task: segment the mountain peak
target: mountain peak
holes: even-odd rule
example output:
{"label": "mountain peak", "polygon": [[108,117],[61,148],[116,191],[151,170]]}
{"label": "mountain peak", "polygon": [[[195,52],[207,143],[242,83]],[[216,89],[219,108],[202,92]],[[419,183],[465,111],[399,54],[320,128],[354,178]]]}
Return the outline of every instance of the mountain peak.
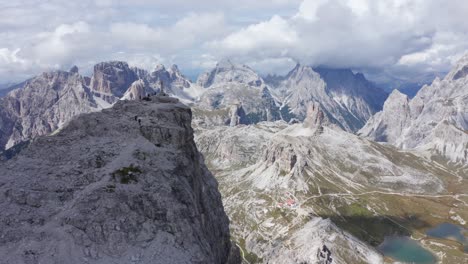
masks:
{"label": "mountain peak", "polygon": [[103,62],[98,63],[94,66],[95,70],[97,68],[109,67],[124,68],[129,68],[129,66],[127,62],[123,61],[105,61]]}
{"label": "mountain peak", "polygon": [[227,58],[225,58],[221,59],[216,65],[216,68],[235,68],[237,65],[232,62],[231,59]]}
{"label": "mountain peak", "polygon": [[180,73],[180,71],[177,65],[176,64],[172,64],[170,68],[170,70],[174,73]]}
{"label": "mountain peak", "polygon": [[159,63],[160,64],[158,64],[154,67],[153,72],[165,71],[166,69],[164,65]]}
{"label": "mountain peak", "polygon": [[250,86],[261,87],[264,83],[263,79],[253,70],[249,67],[245,65],[239,65],[234,63],[228,59],[223,59],[217,63],[216,67],[209,72],[204,73],[198,78],[197,83],[201,86],[207,88],[213,85],[219,84],[234,83],[246,84]]}
{"label": "mountain peak", "polygon": [[460,58],[455,66],[449,73],[446,78],[447,80],[447,78],[450,80],[456,81],[456,80],[464,78],[468,76],[468,53],[466,54]]}
{"label": "mountain peak", "polygon": [[[403,149],[425,149],[437,155],[441,155],[452,161],[460,161],[460,154],[467,156],[462,153],[466,149],[456,147],[453,138],[458,137],[457,144],[464,146],[462,142],[466,142],[466,133],[457,133],[453,134],[440,132],[446,130],[444,126],[440,130],[438,124],[444,123],[449,119],[452,126],[460,131],[466,131],[468,127],[465,108],[467,92],[466,83],[468,79],[468,56],[464,56],[443,80],[435,79],[432,84],[426,85],[420,89],[414,98],[410,100],[407,96],[394,89],[385,103],[382,111],[373,116],[359,133],[373,140],[387,142]],[[460,148],[464,150],[459,152]]]}
{"label": "mountain peak", "polygon": [[295,67],[286,75],[286,79],[300,79],[304,77],[305,77],[313,78],[318,77],[317,71],[316,73],[312,68],[312,67],[306,65],[302,65],[298,63],[297,63]]}
{"label": "mountain peak", "polygon": [[409,98],[406,94],[401,93],[398,89],[394,89],[389,96],[385,102],[383,108],[387,111],[391,109],[399,111],[404,111],[408,110]]}
{"label": "mountain peak", "polygon": [[73,65],[69,71],[71,73],[78,73],[79,72],[79,68],[75,65],[74,66]]}
{"label": "mountain peak", "polygon": [[394,89],[390,94],[388,98],[388,100],[407,100],[409,99],[407,95],[401,92],[398,89]]}
{"label": "mountain peak", "polygon": [[94,66],[94,71],[93,76],[91,82],[91,88],[96,92],[106,94],[110,94],[119,97],[123,96],[123,95],[133,82],[138,79],[137,75],[134,70],[129,67],[128,63],[121,61],[109,61],[99,63]]}

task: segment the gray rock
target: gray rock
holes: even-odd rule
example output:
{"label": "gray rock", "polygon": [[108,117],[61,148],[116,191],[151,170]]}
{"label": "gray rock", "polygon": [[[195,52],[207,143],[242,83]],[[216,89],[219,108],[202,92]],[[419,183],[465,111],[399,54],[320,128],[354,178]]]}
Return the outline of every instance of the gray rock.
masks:
{"label": "gray rock", "polygon": [[230,83],[238,83],[245,84],[251,86],[260,87],[264,85],[263,79],[256,73],[252,69],[245,65],[239,65],[234,63],[228,59],[224,59],[217,63],[216,67],[212,70],[203,74],[198,78],[197,83],[200,87],[208,88],[215,85]]}
{"label": "gray rock", "polygon": [[80,114],[99,110],[100,108],[94,99],[90,89],[86,86],[85,79],[78,74],[61,71],[43,73],[43,74],[27,81],[22,88],[13,90],[4,97],[0,99],[0,150],[7,149],[23,141],[42,135],[49,134],[76,116]]}
{"label": "gray rock", "polygon": [[78,73],[79,71],[78,67],[75,65],[73,66],[72,67],[69,71],[71,73]]}
{"label": "gray rock", "polygon": [[123,95],[131,85],[134,81],[135,82],[138,78],[136,74],[129,66],[126,62],[116,61],[109,62],[104,62],[94,65],[94,71],[93,76],[91,82],[91,86],[92,90],[103,94],[112,95],[119,97],[123,96]]}
{"label": "gray rock", "polygon": [[193,140],[190,109],[169,97],[151,97],[151,101],[120,101],[112,108],[101,112],[82,115],[73,120],[56,135],[38,138],[14,158],[1,164],[0,169],[0,251],[0,263],[196,263],[240,263],[239,251],[230,242],[228,218],[224,212],[216,181],[206,168]]}
{"label": "gray rock", "polygon": [[120,99],[135,99],[157,92],[160,88],[160,81],[164,82],[167,93],[177,96],[182,99],[189,100],[193,99],[190,94],[193,89],[190,82],[183,76],[174,64],[169,70],[162,69],[151,74],[144,70],[130,67],[124,62],[115,61],[111,62],[103,62],[95,65],[92,78],[80,76],[78,72],[78,67],[74,66],[68,72],[60,71],[44,73],[25,82],[12,87],[13,91],[9,92],[5,97],[0,99],[0,151],[7,149],[25,140],[33,139],[38,136],[49,134],[61,127],[74,117],[82,113],[88,113],[110,107]]}
{"label": "gray rock", "polygon": [[[281,116],[279,110],[279,105],[271,94],[270,90],[264,83],[263,79],[248,66],[235,64],[229,60],[223,60],[218,63],[214,69],[200,76],[196,84],[206,89],[196,102],[195,107],[202,110],[196,112],[197,114],[196,119],[200,120],[198,123],[208,126],[243,124],[255,124],[259,122],[280,120]],[[220,116],[223,111],[223,115],[218,119],[212,119],[213,115]],[[238,109],[233,111],[233,107]]]}
{"label": "gray rock", "polygon": [[266,79],[266,83],[271,86],[271,90],[276,98],[282,102],[281,111],[281,115],[282,119],[288,121],[293,118],[304,120],[306,116],[308,104],[315,102],[320,104],[323,112],[329,117],[330,121],[347,131],[352,132],[359,130],[374,113],[380,110],[387,96],[386,92],[376,87],[366,80],[362,74],[354,74],[349,70],[340,70],[320,68],[314,69],[308,66],[297,64],[295,68],[288,73],[285,77],[271,76]]}
{"label": "gray rock", "polygon": [[406,96],[395,90],[385,103],[383,110],[374,115],[359,132],[359,134],[379,142],[387,142],[403,149],[412,149],[427,150],[435,154],[440,155],[452,161],[466,163],[468,157],[468,78],[465,74],[465,70],[468,66],[468,55],[465,55],[444,79],[436,78],[431,85],[426,85],[421,88],[413,99],[409,100]]}

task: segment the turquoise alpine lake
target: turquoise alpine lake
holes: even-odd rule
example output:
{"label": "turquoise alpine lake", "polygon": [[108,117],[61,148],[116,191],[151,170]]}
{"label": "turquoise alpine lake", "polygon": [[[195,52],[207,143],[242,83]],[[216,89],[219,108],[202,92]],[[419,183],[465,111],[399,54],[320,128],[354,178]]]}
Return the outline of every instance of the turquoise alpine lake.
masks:
{"label": "turquoise alpine lake", "polygon": [[437,261],[436,257],[429,251],[422,247],[417,241],[413,240],[408,237],[404,236],[390,236],[386,237],[383,243],[379,245],[378,249],[386,256],[390,257],[395,260],[406,263],[425,264],[435,264]]}
{"label": "turquoise alpine lake", "polygon": [[426,232],[427,235],[433,237],[447,239],[453,239],[460,242],[464,245],[464,250],[468,252],[468,240],[464,233],[464,232],[468,231],[463,228],[463,227],[449,223],[442,223],[431,229]]}

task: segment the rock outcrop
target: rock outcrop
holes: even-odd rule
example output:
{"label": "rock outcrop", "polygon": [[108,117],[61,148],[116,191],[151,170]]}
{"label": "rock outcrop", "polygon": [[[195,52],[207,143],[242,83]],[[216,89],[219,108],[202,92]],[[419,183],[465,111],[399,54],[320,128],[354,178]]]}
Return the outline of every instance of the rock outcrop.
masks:
{"label": "rock outcrop", "polygon": [[330,124],[330,122],[328,118],[321,108],[319,103],[310,103],[307,110],[307,115],[303,123],[303,127],[317,130],[318,132],[323,131],[323,126],[326,125]]}
{"label": "rock outcrop", "polygon": [[10,264],[27,263],[240,263],[240,258],[236,247],[230,241],[228,218],[224,212],[216,181],[206,168],[193,140],[190,109],[179,103],[177,99],[168,97],[151,97],[151,101],[119,101],[111,109],[79,116],[53,136],[39,137],[12,159],[2,163],[0,167],[0,249],[1,263]]}
{"label": "rock outcrop", "polygon": [[122,97],[121,99],[128,100],[138,100],[148,95],[148,90],[143,80],[139,79],[140,80],[135,81],[126,92]]}
{"label": "rock outcrop", "polygon": [[[103,62],[95,65],[94,68],[93,76],[91,80],[91,89],[96,92],[104,95],[113,96],[117,99],[124,95],[124,94],[134,81],[135,82],[138,78],[138,77],[134,70],[130,68],[126,62],[116,61],[112,61],[110,62]],[[116,102],[108,99],[110,104]]]}
{"label": "rock outcrop", "polygon": [[[223,60],[211,71],[201,76],[197,82],[199,86],[204,87],[205,90],[196,104],[196,107],[205,111],[198,111],[198,113],[205,113],[208,115],[196,117],[204,120],[203,123],[208,126],[238,123],[243,124],[254,124],[263,121],[273,121],[281,119],[278,105],[267,86],[265,85],[263,80],[251,69],[244,65],[237,65],[228,60]],[[229,120],[232,117],[230,108],[235,105],[241,105],[244,115],[238,120],[233,119]],[[220,110],[226,113],[222,120],[228,120],[221,123],[211,123],[213,119],[209,116],[213,112],[219,112]]]}
{"label": "rock outcrop", "polygon": [[282,119],[288,121],[293,118],[304,120],[306,116],[308,103],[315,102],[320,103],[322,110],[330,119],[330,121],[350,132],[355,132],[360,129],[373,114],[381,109],[384,102],[387,96],[386,92],[376,87],[364,78],[362,74],[353,74],[352,70],[318,68],[314,70],[313,67],[297,64],[295,68],[282,78],[278,77],[271,77],[266,80],[267,84],[271,85],[273,93],[278,100],[282,102],[281,111]]}
{"label": "rock outcrop", "polygon": [[4,97],[0,99],[0,150],[7,149],[23,141],[42,135],[49,134],[79,114],[96,111],[103,108],[94,99],[91,91],[86,84],[85,78],[80,75],[75,71],[69,72],[57,71],[42,74],[27,81],[22,88],[18,88],[10,92]]}
{"label": "rock outcrop", "polygon": [[249,67],[245,65],[239,65],[234,63],[228,59],[224,59],[217,63],[216,67],[212,70],[203,74],[198,78],[197,83],[200,86],[206,88],[217,85],[221,84],[222,85],[228,83],[238,83],[245,84],[249,86],[260,87],[264,85],[263,79]]}
{"label": "rock outcrop", "polygon": [[[444,79],[436,78],[432,84],[422,87],[414,98],[410,100],[404,95],[396,91],[388,98],[382,111],[373,116],[358,133],[378,142],[387,142],[403,149],[410,149],[421,148],[427,150],[433,150],[453,161],[464,162],[468,160],[468,113],[468,77],[465,73],[465,68],[468,64],[468,56],[466,54]],[[454,141],[460,142],[457,146],[452,146]],[[446,129],[446,133],[441,133],[442,126]],[[440,151],[445,149],[453,151]]]}

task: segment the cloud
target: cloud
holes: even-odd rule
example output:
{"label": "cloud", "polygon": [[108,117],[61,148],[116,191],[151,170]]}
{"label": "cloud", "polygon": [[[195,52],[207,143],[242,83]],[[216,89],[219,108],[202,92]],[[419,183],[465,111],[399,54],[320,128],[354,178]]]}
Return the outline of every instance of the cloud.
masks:
{"label": "cloud", "polygon": [[83,41],[86,37],[90,36],[90,26],[86,23],[81,21],[71,24],[61,24],[51,32],[42,32],[37,35],[37,44],[33,45],[30,55],[42,63],[51,64],[58,63],[69,60],[81,47],[80,41]]}
{"label": "cloud", "polygon": [[[169,25],[160,25],[156,26],[143,23],[129,22],[116,22],[108,24],[91,24],[84,21],[80,21],[68,24],[60,24],[48,31],[40,31],[32,33],[26,37],[21,48],[0,47],[6,59],[0,61],[0,67],[4,68],[0,73],[0,79],[11,77],[11,72],[17,73],[18,77],[13,79],[23,78],[24,74],[36,74],[40,71],[59,69],[67,69],[75,63],[88,72],[93,63],[104,60],[127,60],[135,65],[152,67],[158,63],[164,62],[169,63],[183,62],[200,52],[196,49],[205,42],[221,36],[227,31],[224,14],[216,11],[216,13],[189,13]],[[10,66],[13,56],[17,61],[21,61],[23,67]],[[18,47],[18,43],[12,41],[12,47]],[[9,74],[2,75],[2,73],[8,70]],[[185,65],[193,65],[187,61]],[[12,50],[18,51],[12,55]]]}
{"label": "cloud", "polygon": [[222,13],[203,13],[201,14],[191,13],[177,21],[173,25],[166,27],[153,27],[147,24],[136,23],[132,22],[118,23],[114,23],[110,25],[111,38],[115,39],[118,44],[122,44],[123,48],[143,50],[148,49],[148,47],[156,47],[161,50],[173,51],[173,52],[193,46],[208,39],[214,38],[219,36],[226,31],[224,17]]}
{"label": "cloud", "polygon": [[436,0],[263,0],[256,1],[244,0],[204,0],[196,1],[176,0],[170,1],[154,0],[46,1],[23,0],[11,1],[0,0],[0,80],[18,79],[51,69],[68,69],[73,63],[88,71],[95,62],[115,59],[126,60],[138,65],[150,67],[159,62],[179,64],[182,70],[197,72],[212,67],[221,57],[230,57],[241,63],[246,63],[263,73],[270,71],[283,72],[297,61],[307,64],[334,67],[350,67],[354,69],[372,72],[380,71],[386,74],[413,76],[432,71],[447,71],[451,64],[468,48],[468,25],[465,18],[468,13],[468,2],[461,0],[444,1]]}
{"label": "cloud", "polygon": [[244,27],[220,40],[213,42],[211,46],[219,56],[230,56],[259,57],[264,60],[279,58],[286,56],[307,64],[334,67],[397,69],[404,65],[411,71],[440,71],[449,69],[451,63],[465,51],[468,46],[468,25],[462,21],[464,11],[468,11],[468,1],[456,1],[450,2],[434,0],[388,0],[384,1],[364,0],[304,0],[300,5],[296,14],[285,18],[274,16],[269,20]]}
{"label": "cloud", "polygon": [[262,22],[257,24],[251,25],[244,29],[242,29],[229,35],[220,41],[215,41],[207,45],[208,48],[221,49],[223,54],[224,53],[231,56],[238,55],[248,55],[256,57],[260,56],[261,57],[271,55],[280,55],[292,47],[299,41],[296,33],[290,25],[288,21],[278,16],[274,16],[268,21]]}
{"label": "cloud", "polygon": [[0,79],[3,84],[10,81],[6,76],[17,76],[17,78],[12,80],[17,81],[28,77],[28,74],[22,74],[25,72],[29,72],[33,70],[38,70],[32,62],[22,58],[18,54],[22,51],[19,49],[11,50],[7,48],[0,48],[0,77],[4,77]]}

